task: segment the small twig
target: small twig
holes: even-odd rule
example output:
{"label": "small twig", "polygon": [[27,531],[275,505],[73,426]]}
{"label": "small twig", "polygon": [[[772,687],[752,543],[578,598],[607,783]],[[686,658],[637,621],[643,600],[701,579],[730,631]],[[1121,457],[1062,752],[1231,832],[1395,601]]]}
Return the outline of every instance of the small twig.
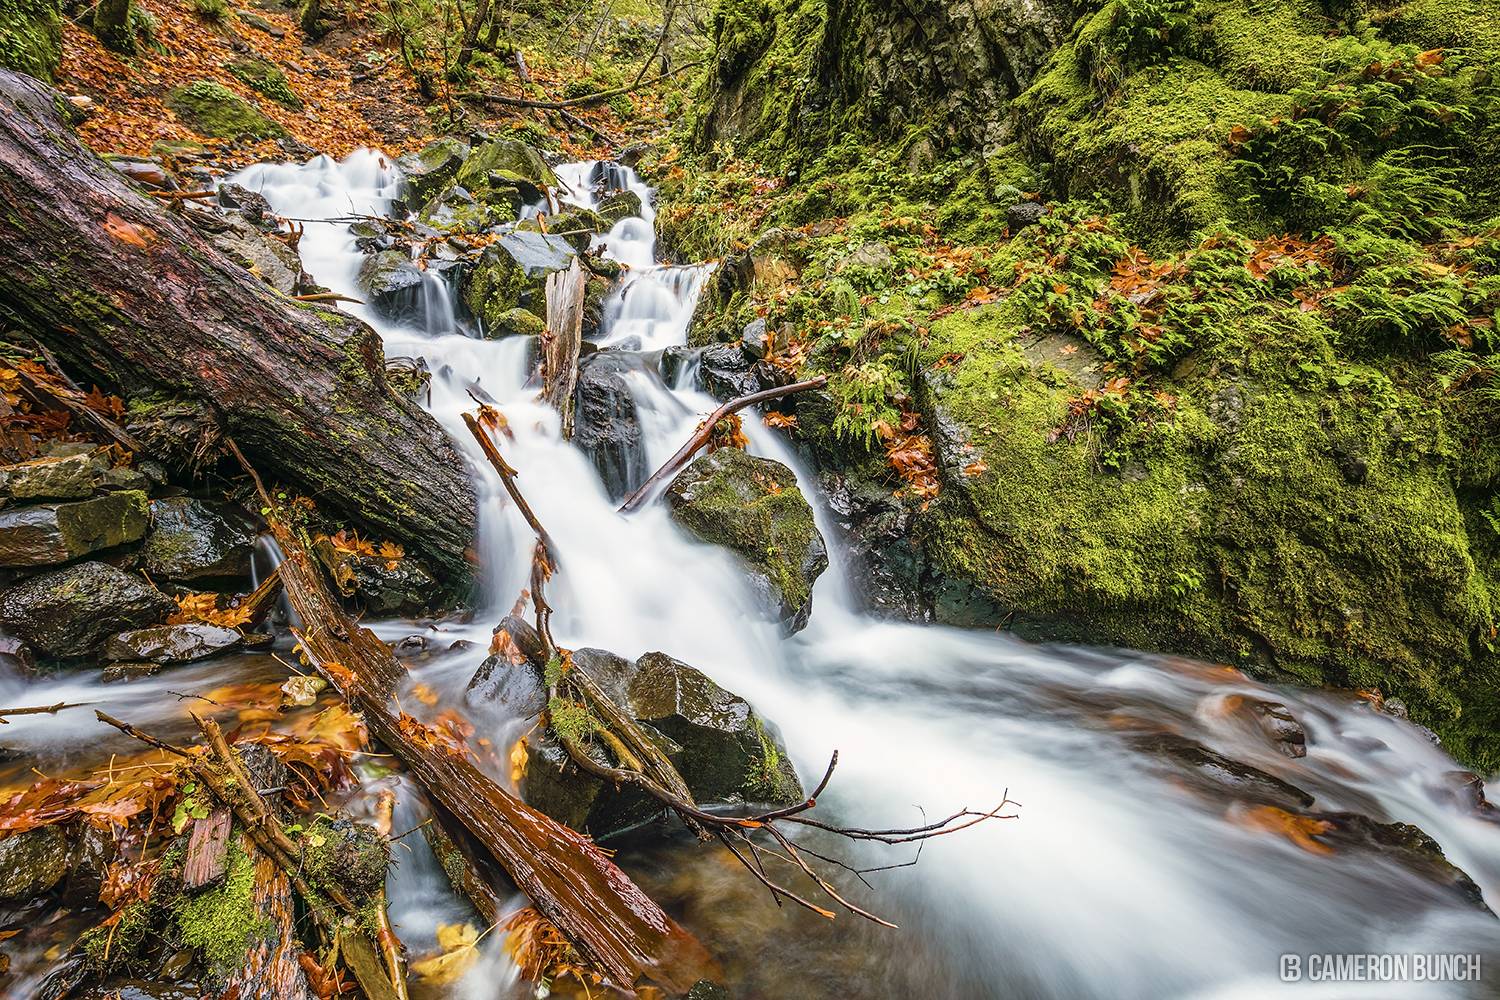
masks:
{"label": "small twig", "polygon": [[70,703],[61,702],[48,706],[39,706],[8,709],[0,709],[0,724],[8,724],[6,717],[45,714],[53,714],[68,709],[79,707],[84,707],[93,703]]}
{"label": "small twig", "polygon": [[329,292],[327,293],[315,293],[290,296],[297,301],[316,303],[329,302],[348,302],[356,304],[365,304],[362,300],[336,293]]}

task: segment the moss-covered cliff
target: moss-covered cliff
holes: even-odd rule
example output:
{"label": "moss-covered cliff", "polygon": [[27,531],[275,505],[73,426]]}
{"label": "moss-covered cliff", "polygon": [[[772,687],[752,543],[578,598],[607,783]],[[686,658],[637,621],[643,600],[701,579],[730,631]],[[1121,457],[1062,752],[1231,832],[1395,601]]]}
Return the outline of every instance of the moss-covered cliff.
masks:
{"label": "moss-covered cliff", "polygon": [[[719,58],[705,85],[708,109],[655,169],[664,187],[663,234],[682,254],[743,259],[700,310],[696,338],[733,341],[752,319],[767,320],[770,380],[809,368],[834,375],[829,396],[799,404],[797,433],[830,475],[859,550],[904,597],[876,602],[941,619],[1007,621],[1021,634],[1186,651],[1313,682],[1377,688],[1406,700],[1464,759],[1500,767],[1500,363],[1495,326],[1500,305],[1500,25],[1481,0],[1114,0],[1077,6],[1061,3],[902,6],[899,13],[837,2],[722,0],[716,25]],[[950,601],[956,582],[979,596]]]}

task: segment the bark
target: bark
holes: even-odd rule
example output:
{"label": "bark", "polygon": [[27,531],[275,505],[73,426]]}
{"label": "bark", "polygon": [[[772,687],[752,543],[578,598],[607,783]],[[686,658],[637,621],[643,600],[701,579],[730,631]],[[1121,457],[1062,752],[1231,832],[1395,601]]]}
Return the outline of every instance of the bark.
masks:
{"label": "bark", "polygon": [[462,461],[434,419],[387,384],[381,340],[368,326],[329,307],[297,303],[260,283],[176,216],[130,188],[117,172],[80,145],[58,118],[52,93],[27,77],[0,70],[0,241],[7,247],[5,268],[0,268],[0,322],[30,333],[81,379],[123,394],[142,416],[170,399],[202,411],[274,477],[329,511],[399,543],[446,575],[456,589],[469,574],[465,554],[474,534],[477,504]]}
{"label": "bark", "polygon": [[576,257],[565,271],[555,272],[547,277],[545,289],[546,296],[547,332],[542,345],[542,372],[545,396],[561,415],[563,438],[571,438],[574,394],[582,335],[582,324],[587,278]]}
{"label": "bark", "polygon": [[254,862],[253,897],[256,911],[262,916],[261,932],[250,943],[240,967],[230,976],[221,995],[225,997],[263,997],[281,1000],[314,1000],[298,958],[302,950],[296,937],[293,895],[288,877],[271,858],[263,854],[249,842],[243,846]]}
{"label": "bark", "polygon": [[550,819],[509,794],[463,756],[440,747],[395,712],[391,696],[405,672],[385,644],[346,616],[296,539],[273,518],[271,523],[286,556],[280,570],[289,600],[307,628],[296,634],[309,660],[350,703],[360,709],[372,735],[393,752],[434,801],[457,820],[607,982],[628,993],[642,977],[679,994],[717,970],[700,943],[661,910],[640,888],[585,836]]}
{"label": "bark", "polygon": [[476,11],[472,20],[466,27],[463,37],[461,47],[456,60],[456,66],[463,67],[470,62],[481,29],[491,15],[491,0],[478,0]]}

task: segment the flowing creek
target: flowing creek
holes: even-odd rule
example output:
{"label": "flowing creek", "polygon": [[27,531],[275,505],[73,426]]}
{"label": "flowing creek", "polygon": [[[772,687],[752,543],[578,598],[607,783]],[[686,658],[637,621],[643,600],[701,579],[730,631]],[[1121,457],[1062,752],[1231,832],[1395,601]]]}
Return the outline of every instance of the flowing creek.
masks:
{"label": "flowing creek", "polygon": [[[809,628],[789,639],[756,612],[755,595],[727,553],[688,540],[657,503],[628,518],[617,514],[590,460],[560,436],[559,421],[528,379],[534,345],[520,336],[487,341],[465,328],[440,277],[429,277],[421,328],[397,326],[359,305],[351,308],[383,334],[388,356],[422,357],[432,373],[429,407],[471,461],[481,502],[482,599],[471,624],[386,622],[375,627],[388,640],[423,631],[442,650],[460,638],[474,643],[415,664],[412,677],[457,706],[496,623],[526,583],[533,537],[461,423],[471,387],[493,399],[516,435],[501,446],[561,556],[550,594],[558,641],[636,656],[658,648],[698,667],[777,724],[803,779],[817,778],[835,748],[841,763],[819,809],[853,826],[902,826],[998,802],[1008,788],[1020,815],[927,843],[918,865],[873,874],[857,900],[901,925],[900,931],[778,907],[718,846],[641,836],[616,859],[720,958],[735,998],[1048,997],[1068,998],[1261,997],[1278,990],[1282,953],[1482,952],[1488,976],[1500,975],[1500,923],[1391,849],[1331,839],[1332,849],[1256,822],[1243,799],[1266,782],[1227,761],[1254,767],[1314,796],[1317,810],[1420,826],[1494,903],[1500,899],[1500,825],[1466,803],[1454,763],[1419,730],[1348,693],[1269,687],[1223,667],[1126,651],[1026,645],[1001,634],[878,621],[858,611],[831,523],[819,512],[832,563],[817,585]],[[671,386],[658,375],[661,350],[682,343],[706,267],[656,264],[650,191],[628,169],[582,162],[558,168],[576,203],[590,205],[595,177],[641,195],[644,215],[619,221],[602,242],[629,269],[606,305],[598,346],[640,355],[631,383],[639,409],[648,469],[664,462],[717,402],[693,387],[691,364]],[[0,702],[94,702],[149,729],[185,725],[181,695],[282,668],[263,654],[105,687],[88,671],[27,683],[0,678]],[[402,180],[376,153],[250,168],[233,179],[265,195],[279,214],[308,220],[387,211]],[[437,925],[466,915],[419,837],[404,840],[389,886],[396,929],[414,952],[431,947]],[[15,718],[3,737],[39,765],[108,755],[112,734],[82,708],[51,718]],[[345,224],[308,224],[300,247],[306,269],[321,283],[352,297],[361,257]],[[494,934],[484,942],[485,960],[457,986],[417,996],[527,995]],[[817,507],[817,484],[783,436],[746,413],[752,451],[787,463]],[[1306,730],[1306,757],[1289,758],[1256,720],[1259,702],[1283,704]],[[1359,997],[1475,996],[1474,984],[1362,984]],[[533,722],[465,707],[482,735],[505,747]],[[913,850],[887,847],[845,855],[872,867],[911,860]],[[390,776],[399,796],[396,829],[421,823],[420,805]],[[1345,988],[1304,985],[1298,996],[1352,996]]]}

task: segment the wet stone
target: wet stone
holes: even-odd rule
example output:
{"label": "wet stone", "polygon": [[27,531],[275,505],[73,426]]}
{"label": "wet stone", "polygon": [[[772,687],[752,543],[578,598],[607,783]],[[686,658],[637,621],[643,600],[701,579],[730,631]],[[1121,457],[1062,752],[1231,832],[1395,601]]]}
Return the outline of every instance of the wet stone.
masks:
{"label": "wet stone", "polygon": [[755,392],[762,388],[753,369],[753,360],[740,346],[731,344],[719,344],[704,348],[699,355],[698,379],[703,390],[721,400],[725,401]]}
{"label": "wet stone", "polygon": [[632,191],[616,191],[605,196],[599,200],[596,211],[601,218],[611,225],[623,219],[642,215],[642,205],[640,197]]}
{"label": "wet stone", "polygon": [[386,318],[400,322],[420,319],[422,310],[421,287],[425,280],[423,274],[411,261],[404,251],[392,249],[379,252],[367,258],[361,266],[356,279],[356,284],[374,309]]}
{"label": "wet stone", "polygon": [[150,506],[152,528],[142,549],[143,567],[152,578],[177,582],[239,579],[249,574],[253,551],[258,535],[258,526],[250,514],[238,506],[183,497],[154,500]]}
{"label": "wet stone", "polygon": [[1231,759],[1183,737],[1161,735],[1144,737],[1133,741],[1136,747],[1144,752],[1175,764],[1173,773],[1184,777],[1202,793],[1234,800],[1270,805],[1289,810],[1304,809],[1313,805],[1314,797],[1301,789],[1252,766]]}
{"label": "wet stone", "polygon": [[632,372],[645,374],[646,369],[639,355],[614,351],[593,354],[580,364],[575,392],[574,442],[592,461],[610,498],[619,501],[643,481],[649,473],[636,403],[628,382]]}
{"label": "wet stone", "polygon": [[0,840],[0,901],[7,902],[28,900],[57,886],[66,876],[70,867],[71,845],[64,827],[53,825],[10,835]]}
{"label": "wet stone", "polygon": [[105,642],[102,655],[105,659],[115,661],[147,661],[161,663],[185,663],[205,658],[234,647],[241,641],[240,633],[234,630],[208,624],[169,625],[128,631],[112,636]]}
{"label": "wet stone", "polygon": [[420,150],[400,157],[397,162],[404,175],[410,199],[413,203],[425,201],[455,177],[469,155],[470,149],[467,144],[453,137],[443,137]]}
{"label": "wet stone", "polygon": [[96,651],[109,636],[126,630],[148,626],[161,621],[176,607],[175,603],[136,576],[101,562],[87,562],[31,577],[0,593],[0,625],[42,654],[57,657],[84,657]]}
{"label": "wet stone", "polygon": [[79,454],[41,458],[18,464],[0,467],[0,494],[14,501],[29,500],[63,500],[89,497],[100,486],[107,464],[90,451]]}
{"label": "wet stone", "polygon": [[147,497],[141,491],[122,491],[71,503],[51,504],[0,511],[0,566],[21,568],[45,566],[68,561],[91,553],[138,540],[144,535],[147,522]]}

